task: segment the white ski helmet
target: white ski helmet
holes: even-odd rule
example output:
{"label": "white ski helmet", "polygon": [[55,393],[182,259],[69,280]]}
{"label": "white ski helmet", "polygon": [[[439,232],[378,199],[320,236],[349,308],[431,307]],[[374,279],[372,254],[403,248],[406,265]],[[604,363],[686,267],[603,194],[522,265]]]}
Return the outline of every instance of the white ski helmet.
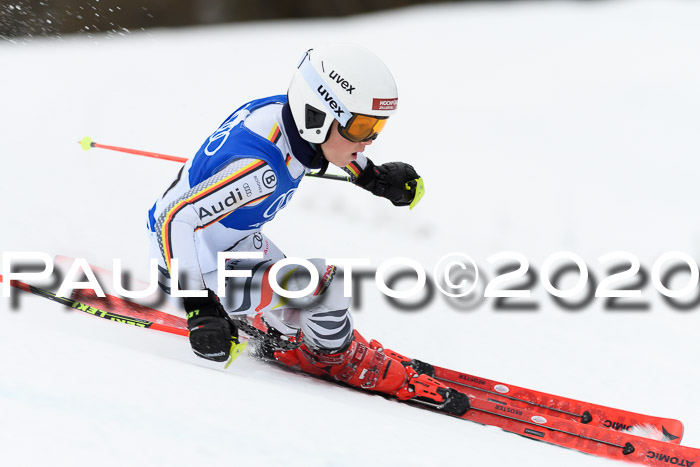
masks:
{"label": "white ski helmet", "polygon": [[393,114],[397,108],[398,96],[396,85],[392,75],[384,63],[376,56],[365,48],[351,44],[332,44],[323,47],[307,50],[292,78],[288,91],[288,100],[295,123],[301,137],[311,143],[320,144],[327,140],[333,119],[338,120],[343,136],[354,141],[361,141],[375,138],[386,122],[387,118]]}

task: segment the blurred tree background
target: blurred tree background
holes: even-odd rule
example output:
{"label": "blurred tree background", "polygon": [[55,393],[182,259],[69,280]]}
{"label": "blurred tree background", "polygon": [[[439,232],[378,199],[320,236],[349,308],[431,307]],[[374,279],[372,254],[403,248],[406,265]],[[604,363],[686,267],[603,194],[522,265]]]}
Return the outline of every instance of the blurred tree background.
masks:
{"label": "blurred tree background", "polygon": [[244,21],[296,18],[337,17],[425,3],[444,3],[444,0],[207,0],[0,0],[0,37],[53,36],[72,33],[96,33],[103,32],[121,34],[129,31],[154,27],[172,27]]}

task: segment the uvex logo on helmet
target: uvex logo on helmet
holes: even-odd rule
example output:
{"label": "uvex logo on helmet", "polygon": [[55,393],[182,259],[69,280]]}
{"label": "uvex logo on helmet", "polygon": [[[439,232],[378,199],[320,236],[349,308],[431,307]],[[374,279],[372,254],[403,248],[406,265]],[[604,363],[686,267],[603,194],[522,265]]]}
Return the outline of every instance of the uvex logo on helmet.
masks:
{"label": "uvex logo on helmet", "polygon": [[320,95],[325,101],[332,110],[337,113],[338,116],[342,116],[341,115],[344,111],[338,104],[330,94],[324,87],[323,85],[320,85],[317,90]]}
{"label": "uvex logo on helmet", "polygon": [[333,70],[329,73],[329,77],[337,83],[345,90],[350,94],[352,94],[352,92],[356,88],[350,84],[347,80],[342,78],[335,70]]}

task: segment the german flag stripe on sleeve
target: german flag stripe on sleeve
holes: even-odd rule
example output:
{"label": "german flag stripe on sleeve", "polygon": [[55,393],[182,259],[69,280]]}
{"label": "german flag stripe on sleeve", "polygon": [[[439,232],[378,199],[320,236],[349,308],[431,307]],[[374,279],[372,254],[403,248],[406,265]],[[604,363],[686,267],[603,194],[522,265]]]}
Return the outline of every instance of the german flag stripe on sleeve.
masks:
{"label": "german flag stripe on sleeve", "polygon": [[263,166],[267,165],[265,161],[256,159],[253,163],[249,164],[211,185],[205,186],[201,190],[190,193],[171,207],[165,214],[161,227],[161,235],[167,268],[170,273],[171,270],[171,259],[173,256],[171,234],[171,224],[174,218],[182,209],[191,204],[237,180],[257,170]]}
{"label": "german flag stripe on sleeve", "polygon": [[359,177],[359,176],[362,171],[361,167],[357,163],[353,161],[345,167],[348,170],[352,173],[355,178]]}
{"label": "german flag stripe on sleeve", "polygon": [[277,123],[275,123],[271,131],[268,136],[268,140],[270,140],[273,144],[277,143],[281,135],[280,129]]}

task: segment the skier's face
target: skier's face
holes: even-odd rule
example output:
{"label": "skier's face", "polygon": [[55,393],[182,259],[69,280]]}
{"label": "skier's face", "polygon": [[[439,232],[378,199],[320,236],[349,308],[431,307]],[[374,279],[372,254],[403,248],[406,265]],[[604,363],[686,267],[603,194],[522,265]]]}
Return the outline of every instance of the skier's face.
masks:
{"label": "skier's face", "polygon": [[372,144],[372,141],[360,142],[353,142],[343,137],[338,131],[338,123],[335,119],[330,130],[330,135],[328,139],[325,143],[321,144],[321,148],[326,159],[332,164],[339,167],[345,167],[356,159],[358,152],[363,152],[366,146]]}

